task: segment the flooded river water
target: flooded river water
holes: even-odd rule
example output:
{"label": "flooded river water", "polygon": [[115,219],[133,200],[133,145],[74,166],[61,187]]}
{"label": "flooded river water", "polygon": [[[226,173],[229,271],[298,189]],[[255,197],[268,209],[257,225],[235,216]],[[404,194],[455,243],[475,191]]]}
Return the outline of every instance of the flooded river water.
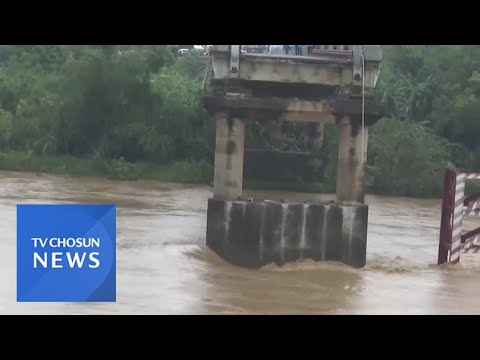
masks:
{"label": "flooded river water", "polygon": [[[117,182],[93,178],[75,178],[25,173],[0,172],[0,314],[292,314],[480,314],[480,259],[463,257],[460,266],[438,268],[436,264],[441,200],[424,200],[370,196],[365,200],[370,205],[367,267],[363,269],[352,269],[340,264],[303,261],[279,268],[273,264],[258,270],[249,270],[231,266],[220,259],[205,246],[206,216],[207,199],[211,196],[212,189],[207,186],[184,185],[142,181],[132,182]],[[16,207],[17,203],[116,203],[117,209],[117,303],[16,303]],[[276,199],[330,199],[334,196],[258,191],[247,191],[250,197]],[[470,220],[468,226],[475,226]]]}

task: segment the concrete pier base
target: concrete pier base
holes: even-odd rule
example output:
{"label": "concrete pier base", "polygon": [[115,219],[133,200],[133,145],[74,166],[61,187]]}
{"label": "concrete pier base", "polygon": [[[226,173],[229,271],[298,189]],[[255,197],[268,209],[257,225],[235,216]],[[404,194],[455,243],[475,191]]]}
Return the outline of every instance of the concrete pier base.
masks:
{"label": "concrete pier base", "polygon": [[224,200],[212,198],[208,202],[207,225],[207,246],[227,261],[235,265],[256,268],[272,262],[281,265],[291,261],[310,258],[316,260],[339,261],[356,268],[364,267],[366,262],[368,205],[358,203],[340,204],[333,202],[288,202],[266,201],[251,202],[243,200]]}

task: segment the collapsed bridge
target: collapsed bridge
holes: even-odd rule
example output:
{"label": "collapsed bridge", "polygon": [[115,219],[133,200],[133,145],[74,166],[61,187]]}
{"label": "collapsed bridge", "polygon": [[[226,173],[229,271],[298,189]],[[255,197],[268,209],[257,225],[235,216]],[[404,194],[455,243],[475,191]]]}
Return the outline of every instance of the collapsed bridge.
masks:
{"label": "collapsed bridge", "polygon": [[[367,92],[376,86],[382,57],[382,45],[316,45],[309,56],[281,55],[242,53],[240,45],[214,45],[210,50],[212,74],[209,93],[203,97],[203,105],[216,120],[216,141],[213,197],[208,201],[207,226],[207,245],[225,260],[241,266],[258,267],[270,262],[281,264],[302,258],[339,261],[354,267],[364,267],[366,259],[368,207],[364,202],[364,173],[367,150],[368,128],[383,116],[383,107]],[[266,122],[271,120],[338,126],[339,130],[336,202],[282,202],[259,199],[252,201],[243,197],[243,181],[245,126],[246,121]]]}

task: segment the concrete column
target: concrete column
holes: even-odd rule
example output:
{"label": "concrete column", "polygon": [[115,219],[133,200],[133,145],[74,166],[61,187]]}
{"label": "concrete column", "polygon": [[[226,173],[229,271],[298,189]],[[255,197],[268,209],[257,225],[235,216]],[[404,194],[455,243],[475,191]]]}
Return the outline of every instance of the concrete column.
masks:
{"label": "concrete column", "polygon": [[343,201],[350,202],[354,201],[364,203],[364,179],[365,165],[363,159],[366,159],[368,139],[368,128],[364,127],[363,146],[364,155],[362,158],[362,129],[361,122],[356,119],[353,122],[349,117],[345,117],[340,121],[339,128],[338,159],[337,166],[337,174],[336,195],[337,201]]}
{"label": "concrete column", "polygon": [[216,113],[216,138],[215,157],[214,180],[214,199],[234,200],[242,196],[243,167],[244,159],[244,147],[245,125],[244,120],[230,116],[225,112]]}

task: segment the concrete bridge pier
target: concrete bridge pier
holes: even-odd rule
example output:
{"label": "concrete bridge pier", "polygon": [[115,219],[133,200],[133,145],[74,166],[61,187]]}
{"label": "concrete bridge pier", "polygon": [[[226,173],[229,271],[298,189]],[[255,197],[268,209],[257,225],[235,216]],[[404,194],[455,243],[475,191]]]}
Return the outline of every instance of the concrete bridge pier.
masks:
{"label": "concrete bridge pier", "polygon": [[[230,264],[256,268],[272,262],[281,265],[289,262],[307,258],[324,261],[338,261],[356,268],[365,267],[367,247],[368,205],[364,204],[364,171],[367,148],[368,128],[382,116],[382,107],[371,97],[357,94],[359,88],[374,89],[379,74],[380,48],[373,46],[355,45],[338,54],[327,49],[317,56],[274,56],[262,54],[241,54],[238,45],[219,45],[211,50],[213,74],[210,93],[203,96],[203,105],[216,120],[216,141],[213,197],[208,200],[206,245]],[[324,125],[339,126],[339,135],[336,201],[273,201],[269,199],[242,200],[245,122],[254,120],[268,124],[272,121],[287,121],[308,124],[304,134],[304,145],[314,153],[321,149]]]}
{"label": "concrete bridge pier", "polygon": [[[216,134],[214,194],[208,202],[207,225],[207,246],[228,262],[245,267],[258,267],[273,262],[279,265],[292,261],[309,258],[326,261],[338,261],[357,268],[365,267],[367,247],[368,205],[364,204],[364,171],[367,149],[368,127],[379,118],[378,109],[369,101],[364,126],[358,113],[362,107],[357,98],[349,98],[336,101],[311,102],[294,99],[280,99],[245,97],[231,97],[227,95],[204,96],[204,104],[216,120]],[[323,119],[324,123],[339,127],[337,197],[337,201],[273,201],[265,199],[242,200],[242,192],[245,121],[253,119],[270,119],[273,113],[281,119],[293,119],[308,123],[317,118]]]}
{"label": "concrete bridge pier", "polygon": [[214,175],[214,199],[234,200],[240,198],[242,194],[244,152],[245,120],[232,116],[229,111],[216,112],[216,137]]}
{"label": "concrete bridge pier", "polygon": [[364,203],[364,179],[368,140],[368,127],[362,127],[361,120],[353,117],[344,116],[339,122],[339,136],[338,147],[337,170],[336,197],[338,202],[353,202]]}

